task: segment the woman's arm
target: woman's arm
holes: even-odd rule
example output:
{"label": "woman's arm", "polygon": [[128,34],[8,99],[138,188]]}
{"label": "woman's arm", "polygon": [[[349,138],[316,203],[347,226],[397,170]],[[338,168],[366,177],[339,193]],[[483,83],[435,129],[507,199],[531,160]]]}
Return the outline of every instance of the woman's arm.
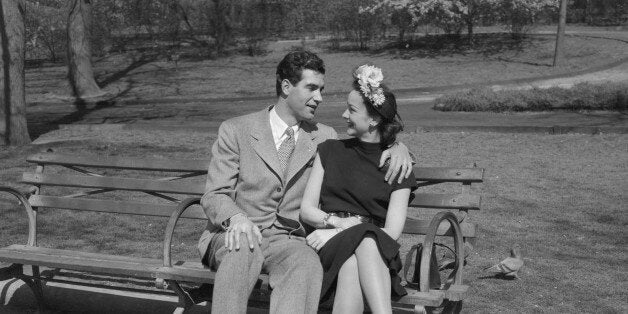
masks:
{"label": "woman's arm", "polygon": [[320,160],[319,154],[317,154],[308,180],[302,200],[300,215],[302,220],[306,223],[317,228],[324,228],[323,220],[326,215],[323,211],[318,208],[320,197],[321,186],[322,186],[324,175],[324,169]]}
{"label": "woman's arm", "polygon": [[410,194],[410,188],[403,188],[392,192],[389,204],[384,228],[383,229],[390,237],[396,240],[399,238],[402,233],[406,219],[408,205]]}
{"label": "woman's arm", "polygon": [[304,193],[301,204],[301,210],[300,215],[302,220],[309,225],[318,229],[325,228],[338,228],[345,229],[360,223],[360,220],[355,217],[343,218],[335,216],[329,216],[318,207],[320,198],[320,193],[325,171],[320,160],[320,157],[317,153]]}

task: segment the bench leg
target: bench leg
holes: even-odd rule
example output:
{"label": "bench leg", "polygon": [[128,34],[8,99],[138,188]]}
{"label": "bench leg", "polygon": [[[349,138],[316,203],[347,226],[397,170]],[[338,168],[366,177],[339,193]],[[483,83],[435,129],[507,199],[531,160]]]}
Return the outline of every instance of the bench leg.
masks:
{"label": "bench leg", "polygon": [[448,314],[450,313],[455,314],[460,313],[462,309],[462,305],[463,301],[447,301],[443,309],[442,313],[446,313]]}
{"label": "bench leg", "polygon": [[35,297],[38,304],[38,312],[45,312],[46,308],[45,300],[43,292],[43,287],[42,282],[40,278],[40,272],[38,266],[32,266],[32,276],[27,276],[20,274],[15,278],[18,278],[26,283],[32,291]]}
{"label": "bench leg", "polygon": [[426,308],[423,306],[419,305],[415,305],[413,313],[416,314],[427,314]]}
{"label": "bench leg", "polygon": [[172,313],[176,314],[181,314],[194,305],[194,302],[188,293],[175,281],[167,280],[168,285],[171,287],[178,296],[178,305],[174,312]]}

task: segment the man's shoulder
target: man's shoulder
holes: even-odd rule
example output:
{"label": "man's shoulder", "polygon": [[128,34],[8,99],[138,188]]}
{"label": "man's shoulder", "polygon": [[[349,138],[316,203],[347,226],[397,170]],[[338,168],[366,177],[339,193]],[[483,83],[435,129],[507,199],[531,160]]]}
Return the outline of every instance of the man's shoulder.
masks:
{"label": "man's shoulder", "polygon": [[316,130],[317,133],[319,138],[323,141],[327,139],[335,139],[337,138],[337,134],[335,130],[333,128],[322,123],[316,122],[306,122],[308,123],[308,127],[314,130]]}
{"label": "man's shoulder", "polygon": [[262,118],[261,116],[265,112],[261,111],[250,113],[234,117],[224,120],[221,124],[221,128],[223,128],[235,131],[236,130],[245,130],[249,128],[254,122],[258,121]]}

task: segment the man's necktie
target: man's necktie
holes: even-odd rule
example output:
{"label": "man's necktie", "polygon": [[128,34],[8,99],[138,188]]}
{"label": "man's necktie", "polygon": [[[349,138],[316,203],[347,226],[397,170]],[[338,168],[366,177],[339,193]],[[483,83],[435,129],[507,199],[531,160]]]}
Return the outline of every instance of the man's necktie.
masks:
{"label": "man's necktie", "polygon": [[288,166],[291,155],[294,150],[295,146],[294,131],[291,127],[288,127],[285,132],[287,134],[287,138],[283,141],[278,150],[278,154],[281,168],[284,173],[285,173]]}

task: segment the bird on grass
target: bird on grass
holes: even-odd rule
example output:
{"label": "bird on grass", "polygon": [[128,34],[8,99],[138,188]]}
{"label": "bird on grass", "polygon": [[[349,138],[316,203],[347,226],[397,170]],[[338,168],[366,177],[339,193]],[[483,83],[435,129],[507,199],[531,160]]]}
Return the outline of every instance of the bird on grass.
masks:
{"label": "bird on grass", "polygon": [[513,278],[519,278],[517,274],[522,267],[524,262],[518,249],[512,247],[510,251],[510,256],[498,263],[485,269],[485,271],[491,272],[496,274],[497,276],[501,276]]}

